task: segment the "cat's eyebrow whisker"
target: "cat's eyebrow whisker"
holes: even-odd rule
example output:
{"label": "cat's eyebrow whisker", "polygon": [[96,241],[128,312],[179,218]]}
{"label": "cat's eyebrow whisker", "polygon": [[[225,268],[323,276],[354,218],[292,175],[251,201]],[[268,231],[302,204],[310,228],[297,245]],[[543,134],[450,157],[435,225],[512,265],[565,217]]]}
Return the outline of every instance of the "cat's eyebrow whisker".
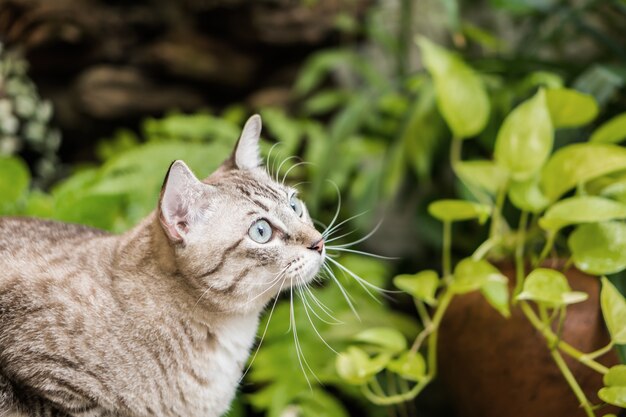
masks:
{"label": "cat's eyebrow whisker", "polygon": [[280,182],[278,177],[282,168],[283,165],[289,161],[293,159],[298,159],[298,157],[296,156],[291,156],[286,158],[285,158],[278,167],[277,171],[276,172],[275,182]]}
{"label": "cat's eyebrow whisker", "polygon": [[309,309],[313,310],[312,309],[311,306],[307,303],[305,295],[301,291],[298,291],[303,301],[303,305],[305,313],[312,327],[319,338],[330,350],[336,354],[338,354],[338,352],[327,343],[316,327],[309,313]]}
{"label": "cat's eyebrow whisker", "polygon": [[358,320],[361,321],[360,316],[356,310],[350,296],[337,278],[332,271],[328,265],[324,264],[323,265],[324,270],[328,273],[330,278],[337,284],[349,307]]}
{"label": "cat's eyebrow whisker", "polygon": [[302,162],[297,163],[292,166],[287,170],[282,179],[281,184],[285,185],[284,184],[284,183],[289,173],[295,168],[302,165],[314,165],[310,162],[306,162],[302,161]]}
{"label": "cat's eyebrow whisker", "polygon": [[312,219],[313,223],[316,225],[320,226],[325,229],[327,229],[327,225],[324,223],[318,220],[314,219]]}
{"label": "cat's eyebrow whisker", "polygon": [[328,236],[331,232],[329,231],[333,226],[339,215],[341,207],[341,193],[336,183],[330,180],[326,180],[328,181],[333,185],[336,191],[337,195],[338,202],[336,211],[332,220],[328,227],[324,231],[322,234],[323,238],[324,237]]}
{"label": "cat's eyebrow whisker", "polygon": [[353,253],[362,255],[375,258],[387,260],[397,260],[401,258],[395,257],[389,257],[381,255],[373,254],[368,252],[351,249],[346,248],[341,246],[337,246],[325,245],[326,249],[336,251]]}
{"label": "cat's eyebrow whisker", "polygon": [[[272,153],[275,147],[276,147],[283,144],[281,142],[277,142],[273,144],[268,153],[267,159],[266,170],[266,171],[271,178],[271,172],[269,168],[269,166],[271,159]],[[273,169],[273,164],[272,167]]]}
{"label": "cat's eyebrow whisker", "polygon": [[[276,306],[279,298],[278,295],[275,299],[269,314],[267,322],[254,354],[251,359],[245,371],[240,378],[238,384],[240,384],[251,368],[256,358],[266,335],[268,329]],[[284,278],[278,292],[280,293],[286,281]]]}

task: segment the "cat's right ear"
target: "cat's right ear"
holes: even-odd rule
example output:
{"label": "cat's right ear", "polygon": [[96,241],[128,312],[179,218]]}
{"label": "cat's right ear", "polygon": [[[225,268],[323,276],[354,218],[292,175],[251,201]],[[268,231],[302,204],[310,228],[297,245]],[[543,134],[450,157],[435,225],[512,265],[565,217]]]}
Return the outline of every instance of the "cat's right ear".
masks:
{"label": "cat's right ear", "polygon": [[245,124],[240,137],[237,142],[234,150],[230,158],[226,160],[222,167],[224,169],[230,169],[249,170],[257,168],[261,165],[261,158],[259,142],[262,126],[261,118],[257,113],[249,118]]}
{"label": "cat's right ear", "polygon": [[190,228],[198,217],[198,206],[197,202],[203,191],[208,186],[199,181],[183,161],[177,160],[172,163],[165,178],[162,188],[159,201],[158,212],[160,222],[168,238],[175,243],[184,243],[185,238]]}

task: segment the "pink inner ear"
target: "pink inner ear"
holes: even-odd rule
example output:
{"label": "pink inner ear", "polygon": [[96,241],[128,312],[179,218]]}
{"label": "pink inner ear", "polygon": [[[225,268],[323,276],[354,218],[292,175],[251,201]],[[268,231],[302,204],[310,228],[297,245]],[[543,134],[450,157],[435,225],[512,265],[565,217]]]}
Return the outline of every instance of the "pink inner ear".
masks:
{"label": "pink inner ear", "polygon": [[176,243],[179,243],[183,241],[183,238],[180,233],[176,223],[171,223],[167,221],[161,212],[159,216],[159,219],[164,230],[170,239],[171,240]]}

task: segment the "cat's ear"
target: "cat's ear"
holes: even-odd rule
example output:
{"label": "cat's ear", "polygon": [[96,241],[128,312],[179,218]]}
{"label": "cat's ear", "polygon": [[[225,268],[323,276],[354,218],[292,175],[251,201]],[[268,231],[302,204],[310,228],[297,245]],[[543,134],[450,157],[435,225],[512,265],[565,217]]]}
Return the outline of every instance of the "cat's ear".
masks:
{"label": "cat's ear", "polygon": [[245,124],[241,135],[236,145],[233,153],[230,159],[231,167],[242,170],[248,170],[256,168],[261,165],[261,160],[259,143],[262,126],[261,118],[257,113],[249,118]]}
{"label": "cat's ear", "polygon": [[172,163],[165,178],[162,188],[160,196],[158,209],[159,219],[163,228],[167,235],[173,242],[178,243],[184,242],[185,237],[193,223],[198,217],[198,200],[207,185],[200,182],[183,161],[177,160]]}

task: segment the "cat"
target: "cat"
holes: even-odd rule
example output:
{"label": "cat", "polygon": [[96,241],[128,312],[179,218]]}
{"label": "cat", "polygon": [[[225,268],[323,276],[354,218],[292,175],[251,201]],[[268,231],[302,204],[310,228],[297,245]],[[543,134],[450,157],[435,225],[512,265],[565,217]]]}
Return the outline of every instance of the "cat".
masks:
{"label": "cat", "polygon": [[219,417],[228,410],[254,341],[261,310],[281,289],[308,284],[317,274],[325,260],[324,238],[315,228],[305,206],[296,196],[295,190],[274,181],[261,165],[259,146],[261,119],[257,114],[248,120],[231,156],[212,175],[200,182],[182,161],[174,161],[166,175],[156,210],[131,230],[118,236],[84,226],[27,218],[0,218],[0,417],[48,416],[119,417]]}

